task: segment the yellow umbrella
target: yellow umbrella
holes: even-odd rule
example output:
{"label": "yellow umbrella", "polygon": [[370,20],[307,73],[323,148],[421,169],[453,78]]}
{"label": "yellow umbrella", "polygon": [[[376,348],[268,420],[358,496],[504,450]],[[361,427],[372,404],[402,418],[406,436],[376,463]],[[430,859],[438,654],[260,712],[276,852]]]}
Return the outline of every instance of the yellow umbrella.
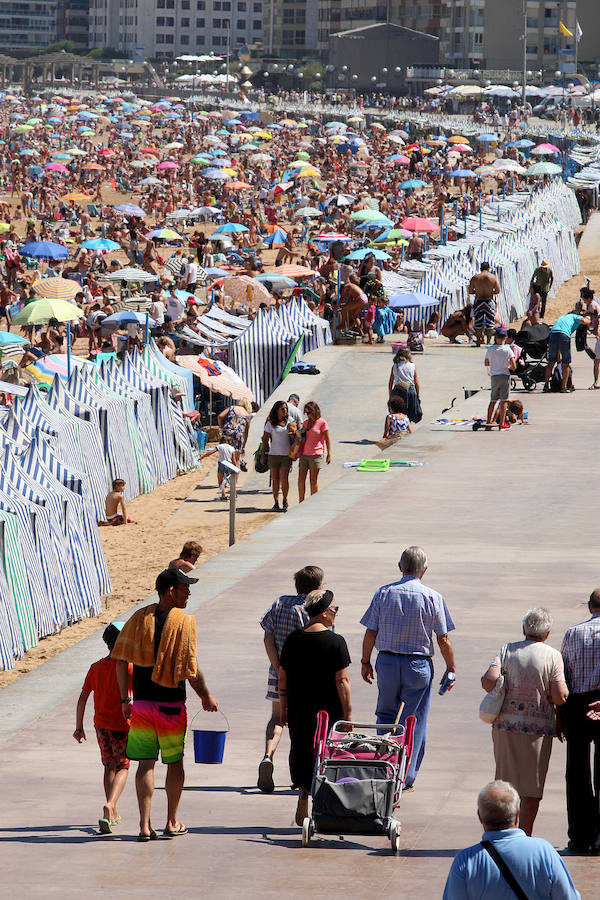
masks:
{"label": "yellow umbrella", "polygon": [[9,231],[10,231],[11,227],[10,223],[0,222],[0,234],[3,234]]}
{"label": "yellow umbrella", "polygon": [[458,135],[454,135],[449,138],[449,142],[452,143],[468,144],[468,139],[462,136]]}
{"label": "yellow umbrella", "polygon": [[39,279],[31,286],[37,295],[48,299],[57,300],[72,301],[81,290],[79,283],[71,279],[67,279],[60,277],[49,277],[51,278]]}
{"label": "yellow umbrella", "polygon": [[77,202],[75,203],[87,202],[91,200],[91,196],[80,192],[73,192],[63,196],[63,197],[59,199],[71,202]]}

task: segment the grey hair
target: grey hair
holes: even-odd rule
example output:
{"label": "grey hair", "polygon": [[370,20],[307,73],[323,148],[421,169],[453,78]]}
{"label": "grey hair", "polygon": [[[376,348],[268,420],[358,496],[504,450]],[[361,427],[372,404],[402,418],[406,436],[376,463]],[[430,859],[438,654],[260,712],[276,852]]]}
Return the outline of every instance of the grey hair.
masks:
{"label": "grey hair", "polygon": [[549,611],[543,607],[536,607],[527,611],[522,621],[523,630],[525,637],[529,637],[540,640],[546,636],[551,630],[553,623],[553,619]]}
{"label": "grey hair", "polygon": [[487,831],[501,830],[513,827],[518,813],[520,801],[519,795],[513,786],[505,781],[497,780],[489,783],[479,792],[477,804],[478,813],[484,826]]}
{"label": "grey hair", "polygon": [[304,609],[311,617],[313,614],[313,608],[317,606],[321,601],[326,593],[326,589],[322,588],[318,588],[309,592],[306,597],[304,603]]}
{"label": "grey hair", "polygon": [[427,557],[424,550],[417,546],[410,546],[403,551],[399,564],[401,571],[405,574],[419,575],[427,568]]}

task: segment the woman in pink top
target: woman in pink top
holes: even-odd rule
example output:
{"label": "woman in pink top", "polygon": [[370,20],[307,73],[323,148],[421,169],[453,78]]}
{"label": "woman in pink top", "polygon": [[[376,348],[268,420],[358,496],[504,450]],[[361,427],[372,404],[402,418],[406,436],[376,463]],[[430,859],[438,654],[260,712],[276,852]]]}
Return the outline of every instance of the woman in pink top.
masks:
{"label": "woman in pink top", "polygon": [[323,456],[324,444],[327,449],[326,463],[331,464],[331,450],[330,439],[327,422],[321,415],[320,407],[314,401],[308,401],[303,408],[306,418],[301,426],[302,442],[299,449],[299,472],[298,483],[299,503],[305,499],[305,491],[306,473],[310,472],[310,483],[311,495],[318,491],[318,475],[323,463]]}

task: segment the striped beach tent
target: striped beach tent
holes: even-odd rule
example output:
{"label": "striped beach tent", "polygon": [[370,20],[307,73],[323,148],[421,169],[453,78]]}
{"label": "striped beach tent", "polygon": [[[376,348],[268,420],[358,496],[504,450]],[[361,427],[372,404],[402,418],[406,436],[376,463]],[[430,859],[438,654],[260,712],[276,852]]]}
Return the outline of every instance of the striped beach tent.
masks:
{"label": "striped beach tent", "polygon": [[[22,537],[17,515],[0,507],[0,523],[1,559],[2,570],[16,615],[21,637],[21,644],[25,652],[38,644],[38,637],[31,590],[27,572],[32,555],[26,555],[31,548],[27,539]],[[23,565],[23,559],[27,559],[27,566]]]}
{"label": "striped beach tent", "polygon": [[[24,654],[24,647],[15,605],[2,567],[0,565],[0,668],[7,670],[13,668],[15,659],[21,658]],[[0,523],[0,543],[3,543],[2,534],[3,530],[2,523]]]}
{"label": "striped beach tent", "polygon": [[247,330],[230,344],[229,349],[230,364],[234,370],[251,389],[257,402],[262,405],[278,383],[281,373],[300,334],[290,332],[281,326],[277,317],[259,309],[258,314]]}
{"label": "striped beach tent", "polygon": [[188,412],[194,410],[194,388],[193,377],[191,373],[165,357],[156,346],[152,339],[150,345],[146,345],[141,354],[135,347],[130,356],[135,366],[139,358],[154,377],[161,379],[171,387],[177,387],[184,391],[182,402],[184,410]]}
{"label": "striped beach tent", "polygon": [[[85,406],[74,398],[62,380],[56,378],[47,396],[47,402],[50,407],[68,420],[74,420],[78,423],[82,461],[82,470],[87,478],[82,483],[82,495],[89,504],[97,520],[103,519],[105,515],[105,499],[110,486],[109,477],[105,460],[101,432],[99,410],[93,407]],[[59,481],[70,487],[63,479],[62,473],[54,472]]]}

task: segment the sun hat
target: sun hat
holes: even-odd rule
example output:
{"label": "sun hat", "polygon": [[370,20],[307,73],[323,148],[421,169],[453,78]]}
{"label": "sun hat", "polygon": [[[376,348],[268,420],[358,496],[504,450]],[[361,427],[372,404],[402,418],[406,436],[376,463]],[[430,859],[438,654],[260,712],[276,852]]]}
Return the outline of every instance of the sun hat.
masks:
{"label": "sun hat", "polygon": [[547,260],[543,260],[540,265],[540,267],[545,268],[549,268],[550,265],[548,261]]}

